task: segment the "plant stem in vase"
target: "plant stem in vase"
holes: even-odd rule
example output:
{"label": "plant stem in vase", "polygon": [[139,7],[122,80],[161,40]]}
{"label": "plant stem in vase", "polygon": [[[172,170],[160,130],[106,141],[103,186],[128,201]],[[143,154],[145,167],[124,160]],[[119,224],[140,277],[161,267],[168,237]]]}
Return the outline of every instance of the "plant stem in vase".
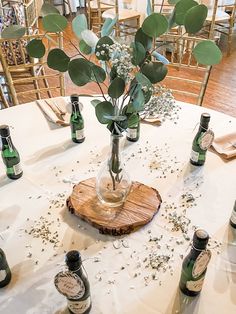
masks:
{"label": "plant stem in vase", "polygon": [[104,204],[110,207],[114,207],[119,206],[123,204],[130,190],[131,185],[131,181],[128,174],[124,168],[123,164],[121,160],[120,151],[120,141],[123,135],[117,135],[111,134],[111,146],[110,155],[107,161],[103,164],[101,169],[98,174],[96,181],[96,187],[97,195],[100,201]]}

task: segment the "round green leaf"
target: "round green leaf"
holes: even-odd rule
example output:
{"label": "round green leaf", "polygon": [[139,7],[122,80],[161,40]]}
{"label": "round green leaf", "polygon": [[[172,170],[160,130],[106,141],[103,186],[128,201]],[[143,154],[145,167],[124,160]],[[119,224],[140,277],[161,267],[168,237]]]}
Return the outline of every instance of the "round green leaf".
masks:
{"label": "round green leaf", "polygon": [[111,98],[115,98],[116,99],[120,97],[124,92],[125,88],[125,83],[123,79],[119,77],[116,77],[111,83],[108,89],[108,93]]}
{"label": "round green leaf", "polygon": [[18,39],[24,36],[26,31],[26,28],[19,25],[10,25],[3,30],[1,34],[1,38],[12,39]]}
{"label": "round green leaf", "polygon": [[209,40],[207,40],[198,43],[193,50],[193,54],[198,63],[205,65],[212,65],[217,64],[221,61],[222,57],[222,54],[220,50],[217,45],[213,42]]}
{"label": "round green leaf", "polygon": [[96,82],[98,81],[100,83],[104,82],[106,78],[106,73],[103,68],[92,63],[91,62],[92,75],[91,80],[92,78],[92,81]]}
{"label": "round green leaf", "polygon": [[70,61],[70,59],[64,52],[64,51],[58,48],[55,48],[50,51],[47,58],[47,63],[49,67],[55,70],[62,72],[66,72],[68,69],[68,65]]}
{"label": "round green leaf", "polygon": [[135,35],[135,42],[140,42],[146,50],[147,50],[151,49],[152,45],[152,38],[144,33],[142,29],[143,28],[139,28]]}
{"label": "round green leaf", "polygon": [[105,45],[109,45],[110,46],[114,44],[113,40],[110,37],[106,36],[105,36],[98,40],[95,50],[95,52],[97,59],[104,61],[108,61],[110,59],[109,54],[109,50],[107,46]]}
{"label": "round green leaf", "polygon": [[37,58],[41,58],[45,55],[45,51],[46,51],[45,47],[42,41],[42,40],[37,39],[33,39],[28,43],[26,47],[28,54],[32,57]]}
{"label": "round green leaf", "polygon": [[95,48],[95,47],[99,40],[97,36],[93,31],[89,30],[85,30],[81,32],[81,36],[84,41],[85,41],[87,45],[93,48]]}
{"label": "round green leaf", "polygon": [[188,10],[197,5],[199,4],[196,1],[192,0],[181,0],[176,4],[175,9],[175,22],[179,25],[184,25],[185,16]]}
{"label": "round green leaf", "polygon": [[144,21],[142,25],[142,29],[145,34],[151,37],[155,38],[163,34],[167,31],[168,27],[168,22],[165,16],[164,16],[159,13],[154,13],[150,15],[144,20]]}
{"label": "round green leaf", "polygon": [[134,127],[139,123],[140,119],[139,114],[135,113],[134,113],[130,115],[128,119],[128,127]]}
{"label": "round green leaf", "polygon": [[49,14],[60,14],[59,10],[54,6],[48,3],[44,3],[42,6],[41,10],[40,13],[41,11],[41,16],[45,16]]}
{"label": "round green leaf", "polygon": [[133,56],[131,62],[132,60],[132,64],[136,66],[140,64],[144,61],[146,55],[146,51],[142,44],[139,42],[135,42],[131,44],[131,46],[133,49]]}
{"label": "round green leaf", "polygon": [[142,68],[142,72],[150,81],[150,82],[154,84],[159,82],[163,80],[167,74],[167,69],[165,65],[163,63],[159,62],[151,62],[147,64],[145,64]]}
{"label": "round green leaf", "polygon": [[141,85],[145,100],[145,103],[147,103],[150,99],[152,95],[153,91],[153,87],[149,79],[143,74],[139,72],[135,75],[135,77],[136,81]]}
{"label": "round green leaf", "polygon": [[103,124],[106,124],[110,122],[110,119],[108,119],[104,116],[112,116],[114,113],[114,108],[111,102],[105,101],[98,103],[95,108],[95,111],[98,121]]}
{"label": "round green leaf", "polygon": [[109,18],[105,19],[105,21],[102,27],[101,31],[101,35],[102,37],[105,36],[109,36],[112,32],[116,23],[117,23],[118,18],[117,16],[113,19]]}
{"label": "round green leaf", "polygon": [[132,106],[136,113],[137,112],[143,110],[143,106],[145,102],[145,99],[144,94],[142,90],[142,87],[138,85],[131,97]]}
{"label": "round green leaf", "polygon": [[91,67],[91,63],[88,61],[82,58],[78,58],[80,59],[75,59],[71,61],[70,62],[68,66],[69,75],[73,83],[78,86],[82,86],[87,84],[91,79],[92,73]]}
{"label": "round green leaf", "polygon": [[170,5],[174,5],[178,3],[180,0],[168,0],[168,2]]}
{"label": "round green leaf", "polygon": [[54,33],[63,31],[67,26],[67,19],[63,16],[53,13],[55,14],[49,14],[43,17],[42,21],[43,27],[45,31],[52,32]]}
{"label": "round green leaf", "polygon": [[86,16],[84,14],[80,14],[74,18],[72,22],[72,28],[74,33],[77,37],[81,39],[81,34],[83,31],[88,29],[88,25]]}
{"label": "round green leaf", "polygon": [[201,30],[201,29],[203,26],[207,16],[208,10],[206,6],[204,5],[197,5],[188,10],[185,16],[184,23],[185,28],[187,33],[194,34]]}
{"label": "round green leaf", "polygon": [[92,50],[92,48],[86,44],[86,43],[82,38],[79,43],[79,48],[81,52],[87,55],[91,54]]}

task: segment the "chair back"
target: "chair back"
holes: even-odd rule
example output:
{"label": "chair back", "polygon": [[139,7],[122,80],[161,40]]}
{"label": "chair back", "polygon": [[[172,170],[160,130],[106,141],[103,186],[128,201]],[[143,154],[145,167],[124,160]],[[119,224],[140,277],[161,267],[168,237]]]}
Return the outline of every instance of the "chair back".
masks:
{"label": "chair back", "polygon": [[162,36],[158,44],[160,51],[170,62],[168,66],[169,68],[168,74],[163,82],[166,86],[172,90],[174,95],[180,100],[187,102],[193,103],[198,105],[202,105],[203,99],[207,86],[210,74],[211,68],[210,66],[201,65],[197,63],[193,55],[193,50],[198,43],[203,41],[207,39],[195,37],[185,36],[181,38],[177,35],[172,34],[168,34]]}
{"label": "chair back", "polygon": [[[13,62],[12,64],[8,64],[8,59],[2,45],[6,40],[0,38],[0,60],[2,64],[3,70],[13,104],[14,105],[31,101],[37,99],[49,97],[53,97],[52,90],[56,97],[59,93],[63,97],[65,93],[64,86],[64,78],[63,73],[58,73],[48,68],[46,61],[47,55],[40,59],[30,58],[27,52],[25,43],[27,43],[33,39],[43,40],[45,46],[48,48],[58,47],[63,49],[63,39],[62,34],[58,33],[59,34],[48,34],[46,38],[45,35],[41,34],[27,35],[18,40],[14,39],[10,39],[7,41],[9,45],[8,50],[11,54]],[[19,48],[16,53],[15,48],[16,44]],[[50,78],[50,85],[48,81]]]}

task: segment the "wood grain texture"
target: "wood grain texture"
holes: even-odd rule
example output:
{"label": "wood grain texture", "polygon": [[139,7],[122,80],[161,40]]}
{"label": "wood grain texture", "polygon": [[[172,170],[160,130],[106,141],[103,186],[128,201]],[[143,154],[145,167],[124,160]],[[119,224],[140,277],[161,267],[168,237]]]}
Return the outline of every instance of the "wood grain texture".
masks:
{"label": "wood grain texture", "polygon": [[74,186],[72,194],[67,200],[67,206],[70,212],[78,216],[89,223],[89,224],[98,229],[100,233],[107,234],[115,236],[130,233],[140,227],[150,222],[159,209],[162,201],[160,195],[157,190],[138,182],[133,182],[130,192],[125,202],[121,207],[113,208],[107,207],[100,203],[96,195],[95,186],[96,178],[91,178],[80,182],[78,185]]}

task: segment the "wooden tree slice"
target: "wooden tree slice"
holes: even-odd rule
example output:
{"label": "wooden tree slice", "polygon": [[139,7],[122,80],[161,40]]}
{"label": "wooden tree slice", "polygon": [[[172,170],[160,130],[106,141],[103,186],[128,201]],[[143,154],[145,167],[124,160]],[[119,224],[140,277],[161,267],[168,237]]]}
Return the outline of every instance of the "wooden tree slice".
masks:
{"label": "wooden tree slice", "polygon": [[139,227],[145,225],[150,222],[159,209],[162,201],[160,195],[156,189],[147,186],[141,183],[137,182],[132,183],[131,191],[128,196],[124,204],[120,207],[116,208],[104,206],[98,199],[96,193],[95,186],[96,178],[91,178],[86,180],[85,180],[74,186],[72,194],[67,200],[67,205],[70,212],[78,216],[99,230],[100,233],[112,235],[119,235],[131,233]]}

